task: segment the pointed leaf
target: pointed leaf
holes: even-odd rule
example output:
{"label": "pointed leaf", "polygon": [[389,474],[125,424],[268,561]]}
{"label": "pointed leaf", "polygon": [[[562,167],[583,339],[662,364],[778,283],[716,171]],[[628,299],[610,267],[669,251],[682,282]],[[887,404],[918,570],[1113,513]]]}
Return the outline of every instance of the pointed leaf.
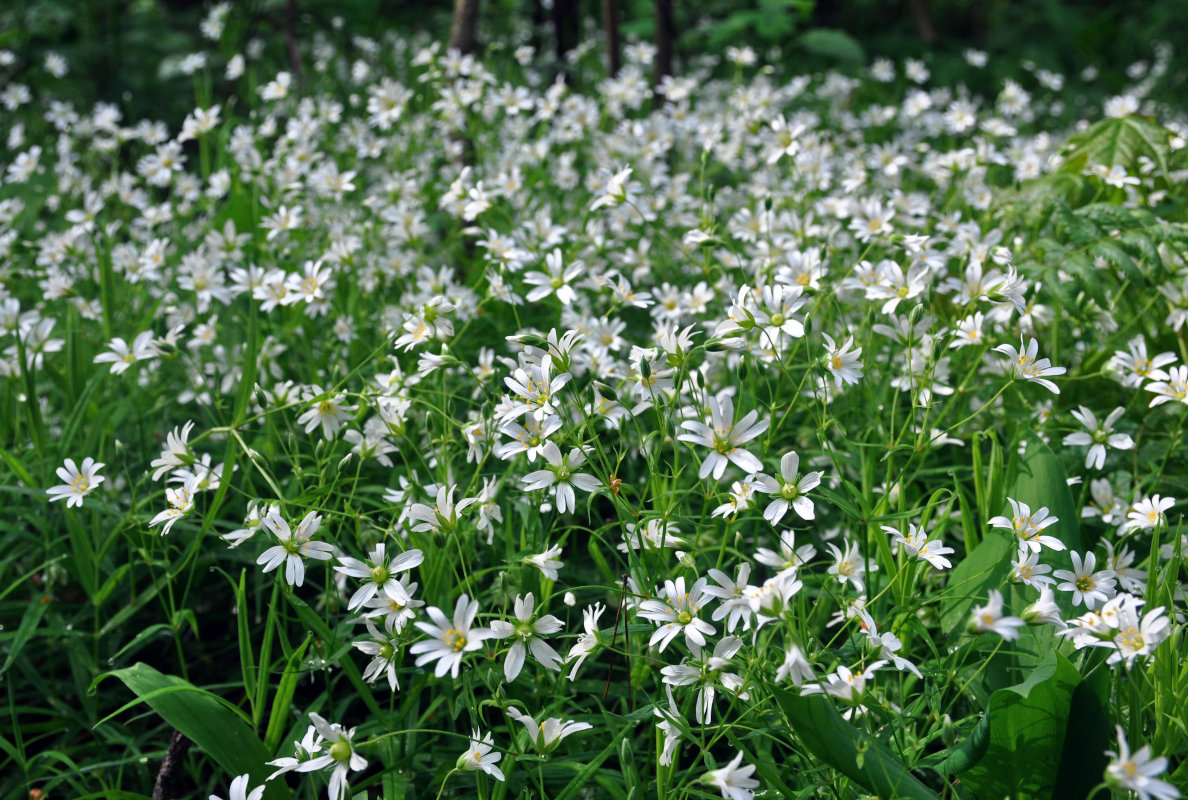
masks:
{"label": "pointed leaf", "polygon": [[938,800],[938,795],[913,776],[901,760],[884,746],[843,719],[827,698],[821,695],[804,695],[773,685],[771,690],[790,725],[806,748],[820,759],[881,798],[909,798],[913,800]]}
{"label": "pointed leaf", "polygon": [[[250,774],[253,786],[263,784],[272,770],[265,763],[272,757],[259,739],[237,714],[226,707],[222,699],[178,677],[163,674],[142,662],[131,667],[105,673],[97,678],[92,687],[110,675],[118,678],[134,693],[156,711],[168,725],[179,731],[216,762],[231,776]],[[274,781],[267,784],[264,797],[270,800],[285,800],[291,796],[288,789],[282,781]]]}

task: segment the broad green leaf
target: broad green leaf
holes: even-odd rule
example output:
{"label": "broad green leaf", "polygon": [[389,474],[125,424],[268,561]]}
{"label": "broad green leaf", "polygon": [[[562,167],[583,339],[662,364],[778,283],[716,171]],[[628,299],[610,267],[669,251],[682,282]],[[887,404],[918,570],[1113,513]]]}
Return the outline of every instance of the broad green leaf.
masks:
{"label": "broad green leaf", "polygon": [[1007,577],[1011,567],[1010,560],[1017,550],[1014,536],[1000,529],[988,529],[981,543],[964,558],[960,560],[950,573],[945,591],[941,599],[941,628],[950,632],[950,638],[958,638],[964,630],[974,604],[985,604],[989,589],[999,587]]}
{"label": "broad green leaf", "polygon": [[[1036,435],[1028,439],[1025,452],[1014,457],[1011,471],[1015,478],[1006,496],[1028,504],[1033,512],[1044,506],[1060,521],[1045,530],[1046,534],[1058,537],[1070,550],[1083,551],[1083,546],[1079,526],[1080,514],[1068,485],[1066,475],[1059,461],[1049,446]],[[1066,554],[1056,555],[1056,561],[1063,560],[1072,565]]]}
{"label": "broad green leaf", "polygon": [[797,692],[772,685],[771,690],[791,727],[805,747],[817,757],[880,798],[909,798],[913,800],[938,800],[938,795],[913,776],[903,762],[881,744],[843,719],[827,698],[821,695],[802,696]]}
{"label": "broad green leaf", "polygon": [[812,54],[834,59],[841,62],[858,65],[865,63],[866,57],[865,52],[860,43],[852,37],[841,30],[826,28],[817,28],[807,32],[798,38],[797,43],[805,50]]}
{"label": "broad green leaf", "polygon": [[985,754],[974,767],[961,774],[961,782],[979,797],[1009,797],[1021,800],[1051,797],[1056,785],[1074,694],[1081,677],[1065,657],[1053,652],[1020,684],[996,691],[991,695],[988,706],[989,741]]}
{"label": "broad green leaf", "polygon": [[1166,176],[1168,171],[1167,157],[1169,153],[1170,131],[1152,120],[1137,116],[1101,120],[1072,137],[1066,146],[1060,173],[1080,175],[1090,165],[1121,166],[1133,175],[1138,175],[1138,158],[1145,155],[1154,161],[1161,175]]}
{"label": "broad green leaf", "polygon": [[1090,664],[1097,663],[1099,668],[1090,669],[1088,676],[1081,681],[1073,692],[1067,727],[1053,800],[1096,800],[1109,796],[1103,788],[1091,795],[1091,791],[1100,784],[1101,778],[1108,764],[1106,753],[1114,742],[1107,704],[1111,672],[1103,665],[1107,654],[1099,650],[1090,656]]}
{"label": "broad green leaf", "polygon": [[[263,784],[272,770],[266,764],[271,756],[254,732],[216,696],[178,677],[163,674],[142,662],[130,667],[105,673],[97,677],[92,687],[109,676],[117,677],[139,698],[148,704],[170,726],[182,733],[223,768],[230,777],[248,773],[254,786]],[[268,782],[264,796],[270,800],[284,800],[291,796],[287,787],[282,781]]]}
{"label": "broad green leaf", "polygon": [[977,765],[985,755],[989,748],[989,738],[990,728],[988,715],[984,715],[964,742],[959,746],[950,749],[944,757],[934,768],[942,776],[951,776],[967,771]]}

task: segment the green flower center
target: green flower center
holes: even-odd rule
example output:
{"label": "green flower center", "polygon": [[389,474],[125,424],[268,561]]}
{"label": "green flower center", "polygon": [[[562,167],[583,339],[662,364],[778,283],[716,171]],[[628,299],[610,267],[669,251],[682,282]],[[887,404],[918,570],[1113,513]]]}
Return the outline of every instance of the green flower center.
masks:
{"label": "green flower center", "polygon": [[347,763],[350,759],[352,752],[350,742],[344,739],[339,739],[330,747],[330,754],[334,760],[343,763]]}

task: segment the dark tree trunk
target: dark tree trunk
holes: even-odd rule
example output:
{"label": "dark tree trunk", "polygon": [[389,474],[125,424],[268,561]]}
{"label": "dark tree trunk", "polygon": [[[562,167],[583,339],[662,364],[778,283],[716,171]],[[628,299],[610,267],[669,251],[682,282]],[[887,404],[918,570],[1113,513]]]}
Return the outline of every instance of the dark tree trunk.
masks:
{"label": "dark tree trunk", "polygon": [[464,54],[474,53],[477,48],[477,36],[476,32],[479,6],[479,0],[454,0],[454,9],[448,48],[457,50]]}
{"label": "dark tree trunk", "polygon": [[187,796],[191,793],[182,786],[185,757],[191,745],[190,740],[175,730],[157,774],[151,796],[153,800],[171,800]]}
{"label": "dark tree trunk", "polygon": [[579,31],[579,14],[576,0],[554,0],[552,10],[552,17],[555,45],[555,53],[558,75],[569,81],[569,70],[566,61],[566,57],[576,44]]}
{"label": "dark tree trunk", "polygon": [[303,84],[303,77],[300,53],[298,48],[296,32],[296,0],[286,0],[284,19],[284,35],[292,74],[299,84]]}
{"label": "dark tree trunk", "polygon": [[618,0],[602,0],[601,4],[602,8],[603,25],[606,37],[608,74],[612,77],[616,76],[621,66],[619,23],[620,16]]}
{"label": "dark tree trunk", "polygon": [[935,43],[936,35],[929,8],[926,0],[908,0],[909,10],[915,24],[918,36],[926,44],[931,45]]}
{"label": "dark tree trunk", "polygon": [[542,49],[543,30],[546,22],[546,14],[542,0],[531,0],[531,13],[532,25],[530,42],[535,52],[539,54]]}
{"label": "dark tree trunk", "polygon": [[656,48],[654,82],[654,99],[657,104],[663,102],[663,98],[656,90],[659,86],[664,76],[673,75],[673,42],[675,27],[673,17],[673,7],[672,0],[655,0],[656,24]]}

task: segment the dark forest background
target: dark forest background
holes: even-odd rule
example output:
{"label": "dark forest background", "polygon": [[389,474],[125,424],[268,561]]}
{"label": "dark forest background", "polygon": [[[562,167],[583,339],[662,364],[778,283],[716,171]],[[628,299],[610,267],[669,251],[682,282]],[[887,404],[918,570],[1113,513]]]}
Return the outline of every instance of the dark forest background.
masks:
{"label": "dark forest background", "polygon": [[[1018,75],[1023,62],[1075,78],[1087,67],[1096,67],[1093,85],[1104,95],[1119,92],[1127,83],[1126,68],[1152,58],[1155,41],[1188,47],[1188,1],[1123,3],[1097,0],[653,0],[478,0],[476,48],[532,43],[546,60],[595,35],[602,43],[608,5],[615,12],[622,41],[655,41],[666,9],[671,9],[672,69],[676,73],[706,55],[721,55],[727,47],[752,46],[763,60],[794,73],[832,67],[859,68],[877,57],[925,59],[935,85],[948,85],[960,78],[975,91],[996,93],[1004,77]],[[186,54],[203,50],[220,52],[228,58],[254,38],[263,44],[262,62],[283,69],[292,58],[287,42],[309,43],[316,33],[347,43],[360,32],[375,37],[389,29],[449,40],[454,0],[350,0],[238,0],[222,40],[217,45],[200,37],[199,23],[211,4],[197,0],[26,0],[0,4],[0,47],[18,54],[18,62],[0,77],[36,85],[44,53],[54,50],[67,58],[72,68],[65,93],[84,106],[100,99],[118,101],[130,119],[149,117],[175,124],[192,108],[192,80],[169,67]],[[1152,97],[1176,103],[1188,87],[1188,73],[1178,52]],[[605,59],[596,56],[587,72],[566,69],[571,81],[595,81],[605,74]],[[990,55],[989,66],[973,77],[961,54],[970,47]]]}

